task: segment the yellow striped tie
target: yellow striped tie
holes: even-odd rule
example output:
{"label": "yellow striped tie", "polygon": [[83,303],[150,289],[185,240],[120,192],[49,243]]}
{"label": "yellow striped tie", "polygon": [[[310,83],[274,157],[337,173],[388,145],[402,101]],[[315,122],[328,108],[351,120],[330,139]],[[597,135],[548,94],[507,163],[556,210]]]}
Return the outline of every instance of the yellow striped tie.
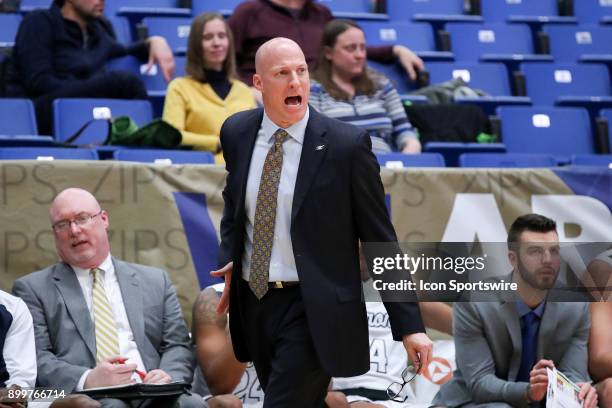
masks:
{"label": "yellow striped tie", "polygon": [[117,329],[110,304],[106,295],[104,287],[104,271],[95,267],[91,272],[93,280],[92,303],[95,329],[96,349],[96,358],[98,362],[110,357],[119,355],[119,346]]}

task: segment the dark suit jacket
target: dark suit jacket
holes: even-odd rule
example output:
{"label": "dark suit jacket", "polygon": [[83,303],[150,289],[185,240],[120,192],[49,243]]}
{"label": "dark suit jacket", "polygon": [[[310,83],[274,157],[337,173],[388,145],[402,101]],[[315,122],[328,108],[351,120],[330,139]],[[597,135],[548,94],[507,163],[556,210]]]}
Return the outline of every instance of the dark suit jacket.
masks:
{"label": "dark suit jacket", "polygon": [[[332,376],[351,376],[366,372],[369,368],[368,330],[364,303],[360,300],[362,295],[358,253],[358,240],[365,242],[396,242],[396,236],[385,206],[384,191],[380,178],[378,164],[371,150],[371,141],[366,132],[351,125],[325,117],[311,108],[303,145],[294,194],[291,218],[291,239],[308,323],[316,351],[324,369]],[[221,226],[220,265],[233,261],[234,265],[230,295],[230,326],[235,354],[241,362],[251,360],[244,339],[238,280],[242,279],[241,258],[244,250],[245,230],[245,192],[252,153],[263,116],[263,108],[237,113],[227,119],[221,130],[221,140],[228,176],[223,194],[225,205]],[[416,303],[386,303],[395,340],[401,340],[402,335],[425,331]]]}
{"label": "dark suit jacket", "polygon": [[[68,264],[58,263],[41,271],[29,274],[17,280],[13,288],[13,293],[25,301],[33,317],[37,357],[38,376],[37,386],[63,388],[70,392],[75,388],[80,377],[88,369],[96,366],[95,332],[88,308],[76,275]],[[160,269],[113,260],[126,312],[135,341],[147,371],[158,368],[163,370],[175,380],[192,382],[194,358],[186,327],[173,285],[165,272]]]}

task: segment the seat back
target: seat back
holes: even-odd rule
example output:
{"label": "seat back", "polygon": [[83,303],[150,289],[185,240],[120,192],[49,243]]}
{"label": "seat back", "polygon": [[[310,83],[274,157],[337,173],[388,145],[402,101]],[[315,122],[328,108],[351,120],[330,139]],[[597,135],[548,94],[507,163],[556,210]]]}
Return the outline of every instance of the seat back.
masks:
{"label": "seat back", "polygon": [[574,154],[595,153],[594,142],[591,131],[589,115],[586,110],[578,108],[530,107],[513,107],[503,106],[497,108],[497,114],[501,120],[502,137],[508,152],[513,153],[531,153],[552,154],[556,156],[568,156]]}
{"label": "seat back", "polygon": [[398,93],[405,94],[416,89],[416,84],[411,81],[402,65],[397,62],[386,64],[376,62],[368,60],[367,64],[372,69],[382,74],[388,78],[396,89]]}
{"label": "seat back", "polygon": [[116,15],[118,10],[122,7],[134,7],[151,9],[160,8],[179,8],[178,0],[105,0],[105,13],[109,16]]}
{"label": "seat back", "polygon": [[125,17],[115,15],[107,17],[111,23],[115,32],[117,40],[123,44],[128,45],[132,43],[132,37],[130,29],[130,25],[128,19]]}
{"label": "seat back", "polygon": [[152,110],[150,102],[145,100],[94,99],[80,98],[55,99],[53,104],[54,130],[54,137],[59,141],[64,141],[70,137],[87,122],[94,119],[93,123],[83,132],[75,143],[80,145],[85,144],[102,144],[107,137],[108,129],[107,119],[126,115],[132,118],[139,127],[151,122],[153,118]]}
{"label": "seat back", "polygon": [[553,156],[544,154],[533,154],[511,153],[500,154],[482,153],[464,153],[459,158],[459,163],[460,167],[489,168],[495,167],[510,168],[529,168],[552,167],[556,167],[556,161]]}
{"label": "seat back", "polygon": [[44,147],[19,147],[17,148],[0,148],[0,160],[98,160],[98,155],[96,151],[91,149],[76,148],[78,149],[68,148]]}
{"label": "seat back", "polygon": [[438,153],[405,154],[401,153],[388,153],[386,154],[377,154],[376,157],[381,167],[395,168],[408,167],[445,167],[444,157]]}
{"label": "seat back", "polygon": [[0,47],[10,47],[14,45],[15,39],[21,20],[21,15],[17,14],[4,14],[0,13]]}
{"label": "seat back", "polygon": [[554,105],[556,99],[560,96],[610,96],[610,80],[607,68],[603,65],[593,64],[576,64],[526,63],[521,65],[521,71],[525,74],[527,94],[535,105]]}
{"label": "seat back", "polygon": [[242,0],[192,0],[192,14],[194,17],[204,12],[216,12],[228,15],[236,8],[239,4],[245,2]]}
{"label": "seat back", "polygon": [[456,78],[461,78],[472,88],[480,89],[494,96],[511,96],[511,90],[505,65],[498,63],[452,62],[431,62],[426,65],[427,72],[429,72],[430,84],[436,84]]}
{"label": "seat back", "polygon": [[5,135],[38,135],[34,108],[32,102],[28,99],[6,99],[2,98],[0,101],[0,134]]}
{"label": "seat back", "polygon": [[398,21],[411,21],[415,14],[457,15],[464,14],[464,0],[387,0],[387,14],[390,16],[391,20]]}
{"label": "seat back", "polygon": [[515,0],[511,1],[507,0],[485,0],[481,2],[481,14],[486,22],[505,22],[509,16],[558,16],[557,0]]}
{"label": "seat back", "polygon": [[210,152],[198,151],[165,150],[151,149],[118,149],[112,154],[115,160],[123,161],[142,162],[164,164],[214,164],[214,157]]}
{"label": "seat back", "polygon": [[579,23],[599,24],[602,17],[612,17],[612,2],[599,0],[575,0],[573,2],[574,14]]}
{"label": "seat back", "polygon": [[550,51],[555,61],[576,62],[583,54],[612,54],[610,46],[610,42],[612,38],[612,27],[600,27],[593,25],[549,25],[544,27],[544,31],[550,36]]}
{"label": "seat back", "polygon": [[365,13],[369,13],[374,12],[372,2],[368,0],[319,0],[319,3],[326,6],[333,12]]}
{"label": "seat back", "polygon": [[533,54],[533,44],[530,30],[526,25],[516,24],[489,23],[485,24],[473,23],[450,23],[445,26],[451,37],[452,50],[455,56],[455,61],[478,61],[482,54]]}
{"label": "seat back", "polygon": [[400,44],[405,46],[416,52],[423,51],[435,51],[436,49],[434,34],[430,25],[426,23],[392,22],[368,21],[364,21],[359,23],[364,31],[368,45],[391,45]]}
{"label": "seat back", "polygon": [[579,166],[588,166],[599,167],[612,168],[612,155],[591,154],[593,155],[573,155],[571,159],[571,164]]}
{"label": "seat back", "polygon": [[185,54],[187,49],[189,35],[191,24],[191,18],[156,17],[147,17],[142,20],[143,24],[147,27],[149,36],[155,35],[164,37],[175,54]]}

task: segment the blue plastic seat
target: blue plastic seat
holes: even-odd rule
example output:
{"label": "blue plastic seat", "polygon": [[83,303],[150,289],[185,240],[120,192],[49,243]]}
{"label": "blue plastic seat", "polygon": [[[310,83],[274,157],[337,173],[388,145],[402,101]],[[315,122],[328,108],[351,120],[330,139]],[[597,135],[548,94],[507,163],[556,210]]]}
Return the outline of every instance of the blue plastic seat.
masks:
{"label": "blue plastic seat", "polygon": [[500,143],[472,143],[450,142],[427,142],[422,151],[432,153],[439,153],[443,155],[447,167],[457,167],[459,164],[459,158],[461,154],[468,153],[502,153],[506,152],[506,148],[504,144]]}
{"label": "blue plastic seat", "polygon": [[108,17],[108,19],[111,23],[115,32],[117,40],[123,44],[129,45],[133,42],[132,39],[131,31],[128,19],[125,17],[113,16]]}
{"label": "blue plastic seat", "polygon": [[441,28],[439,23],[464,21],[475,22],[481,22],[483,17],[474,15],[466,15],[464,12],[464,0],[387,0],[387,12],[392,21],[425,21],[435,25],[435,28]]}
{"label": "blue plastic seat", "polygon": [[109,16],[118,15],[128,16],[131,20],[135,15],[140,21],[143,17],[150,16],[164,16],[173,17],[188,16],[192,14],[189,9],[179,7],[179,2],[176,0],[106,0],[105,5],[105,14]]}
{"label": "blue plastic seat", "polygon": [[194,17],[204,12],[216,12],[221,14],[225,16],[229,16],[238,5],[244,1],[242,0],[192,0],[192,14]]}
{"label": "blue plastic seat", "polygon": [[599,167],[612,168],[612,155],[592,154],[590,155],[573,155],[571,158],[571,164],[579,166],[586,166]]}
{"label": "blue plastic seat", "polygon": [[586,25],[576,26],[569,25],[565,26],[544,26],[543,30],[550,36],[550,51],[556,62],[574,62],[578,61],[587,62],[601,62],[608,63],[612,58],[612,50],[609,45],[612,41],[612,27],[603,27],[592,25]]}
{"label": "blue plastic seat", "polygon": [[98,160],[98,156],[96,151],[92,149],[76,148],[39,147],[7,147],[5,148],[0,148],[0,160]]}
{"label": "blue plastic seat", "polygon": [[140,100],[98,99],[76,98],[68,98],[66,99],[56,99],[53,104],[54,136],[58,141],[64,141],[73,135],[87,122],[94,119],[94,121],[80,136],[74,143],[79,145],[90,144],[100,144],[105,141],[108,133],[108,123],[106,119],[110,117],[114,118],[125,115],[131,117],[138,126],[142,126],[152,121],[153,117],[150,101]]}
{"label": "blue plastic seat", "polygon": [[162,150],[154,149],[119,149],[114,152],[113,157],[115,160],[124,161],[140,162],[164,164],[214,164],[214,158],[212,153],[203,151]]}
{"label": "blue plastic seat", "polygon": [[319,0],[320,3],[328,7],[336,18],[344,18],[363,21],[368,20],[387,20],[388,16],[385,14],[377,13],[374,7],[374,3],[369,0]]}
{"label": "blue plastic seat", "polygon": [[397,168],[398,167],[445,167],[444,157],[438,153],[405,154],[401,153],[388,153],[386,154],[377,154],[376,157],[381,167]]}
{"label": "blue plastic seat", "polygon": [[21,14],[4,14],[0,13],[0,48],[8,48],[13,47],[15,39],[21,20]]}
{"label": "blue plastic seat", "polygon": [[440,83],[457,78],[462,78],[469,87],[483,90],[491,96],[483,97],[455,97],[455,103],[464,103],[475,104],[479,106],[488,114],[493,114],[496,107],[500,105],[524,105],[532,103],[528,97],[516,97],[512,95],[507,69],[504,64],[498,63],[454,62],[432,62],[427,64],[426,68],[429,73],[430,84],[435,84]]}
{"label": "blue plastic seat", "polygon": [[28,99],[18,99],[0,98],[0,135],[37,135],[38,133],[35,114],[32,102]]}
{"label": "blue plastic seat", "polygon": [[595,153],[594,141],[591,129],[589,117],[586,110],[579,108],[553,107],[502,107],[497,108],[497,113],[501,120],[502,139],[509,153],[529,153],[552,154],[560,161],[568,161],[571,154]]}
{"label": "blue plastic seat", "polygon": [[426,61],[439,60],[452,60],[452,53],[436,51],[436,44],[432,28],[427,23],[391,22],[366,21],[359,23],[364,31],[368,45],[392,45],[399,44],[404,45],[409,48]]}
{"label": "blue plastic seat", "polygon": [[529,0],[521,1],[495,0],[486,0],[481,2],[481,11],[483,19],[487,22],[501,22],[526,23],[537,29],[544,23],[576,23],[576,17],[558,16],[557,0],[541,0],[533,1]]}
{"label": "blue plastic seat", "polygon": [[192,19],[189,17],[182,18],[162,17],[148,17],[143,19],[143,23],[148,29],[149,36],[156,35],[164,37],[175,54],[182,55],[186,53],[189,34]]}
{"label": "blue plastic seat", "polygon": [[554,157],[550,155],[544,154],[505,153],[503,154],[478,153],[466,153],[459,156],[459,163],[460,167],[489,168],[499,167],[506,168],[529,168],[552,167],[556,167],[556,161]]}
{"label": "blue plastic seat", "polygon": [[376,62],[367,60],[368,66],[372,69],[380,73],[381,73],[389,79],[400,94],[405,94],[416,89],[416,83],[410,81],[408,75],[402,65],[397,62],[386,64]]}
{"label": "blue plastic seat", "polygon": [[527,95],[531,98],[535,105],[549,105],[574,106],[587,108],[593,117],[600,109],[606,107],[612,107],[612,102],[610,78],[606,67],[600,64],[528,63],[522,65],[521,70],[525,73]]}
{"label": "blue plastic seat", "polygon": [[33,10],[38,9],[47,9],[52,5],[53,0],[21,0],[20,5],[20,13],[26,13]]}
{"label": "blue plastic seat", "polygon": [[595,24],[601,23],[608,24],[612,21],[612,3],[599,0],[573,0],[574,13],[579,23],[584,24],[584,23]]}

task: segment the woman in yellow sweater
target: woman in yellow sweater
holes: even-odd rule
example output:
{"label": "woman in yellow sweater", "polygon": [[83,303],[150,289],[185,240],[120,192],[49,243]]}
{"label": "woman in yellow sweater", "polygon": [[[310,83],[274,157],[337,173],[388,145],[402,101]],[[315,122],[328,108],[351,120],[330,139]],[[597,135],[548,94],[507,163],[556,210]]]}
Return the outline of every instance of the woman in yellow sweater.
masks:
{"label": "woman in yellow sweater", "polygon": [[221,126],[227,117],[239,111],[255,108],[256,104],[250,88],[236,78],[236,66],[232,33],[221,15],[214,13],[203,13],[194,19],[191,28],[188,43],[186,67],[187,76],[174,79],[168,86],[162,118],[182,132],[182,145],[192,145],[197,149],[216,153],[216,161],[222,163],[219,138]]}

